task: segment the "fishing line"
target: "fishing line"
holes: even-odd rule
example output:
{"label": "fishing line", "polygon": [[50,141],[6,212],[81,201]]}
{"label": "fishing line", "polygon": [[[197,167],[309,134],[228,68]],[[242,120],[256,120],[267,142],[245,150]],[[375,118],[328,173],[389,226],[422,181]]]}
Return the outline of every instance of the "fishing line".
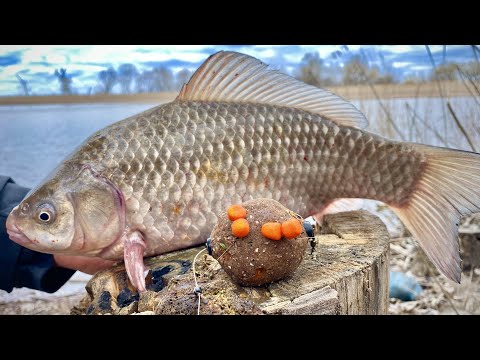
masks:
{"label": "fishing line", "polygon": [[193,267],[192,265],[194,278],[195,285],[194,292],[198,297],[198,302],[197,315],[200,315],[201,295],[202,291],[201,287],[198,286],[196,273],[195,268],[196,261],[198,256],[199,255],[204,251],[208,250],[205,248],[198,252],[194,258],[193,263]]}

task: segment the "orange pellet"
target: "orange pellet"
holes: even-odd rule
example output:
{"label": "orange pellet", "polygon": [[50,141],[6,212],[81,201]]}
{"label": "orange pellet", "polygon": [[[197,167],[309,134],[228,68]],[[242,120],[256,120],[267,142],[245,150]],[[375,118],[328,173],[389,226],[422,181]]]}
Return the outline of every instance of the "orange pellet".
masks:
{"label": "orange pellet", "polygon": [[270,222],[262,225],[261,230],[262,235],[267,238],[273,240],[280,240],[282,237],[282,225],[279,223],[274,222]]}
{"label": "orange pellet", "polygon": [[231,221],[234,221],[241,218],[246,218],[246,209],[244,208],[240,205],[233,205],[228,208],[228,216]]}
{"label": "orange pellet", "polygon": [[286,221],[281,224],[281,228],[283,236],[288,239],[292,239],[295,238],[301,234],[303,230],[302,225],[299,220],[295,219],[291,219]]}
{"label": "orange pellet", "polygon": [[242,238],[247,236],[249,233],[249,229],[250,231],[249,225],[246,219],[236,219],[232,224],[232,232],[234,236]]}

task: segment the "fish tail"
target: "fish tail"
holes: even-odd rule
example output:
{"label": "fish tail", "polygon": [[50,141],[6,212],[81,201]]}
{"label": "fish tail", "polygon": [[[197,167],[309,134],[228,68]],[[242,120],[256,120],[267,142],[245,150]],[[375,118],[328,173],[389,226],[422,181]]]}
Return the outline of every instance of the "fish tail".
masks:
{"label": "fish tail", "polygon": [[418,151],[426,155],[427,161],[418,182],[405,205],[400,207],[391,206],[396,213],[419,243],[427,255],[440,271],[451,280],[460,283],[461,275],[461,260],[459,255],[458,228],[461,216],[470,213],[480,211],[480,154],[465,151],[442,148],[416,144],[410,144]]}

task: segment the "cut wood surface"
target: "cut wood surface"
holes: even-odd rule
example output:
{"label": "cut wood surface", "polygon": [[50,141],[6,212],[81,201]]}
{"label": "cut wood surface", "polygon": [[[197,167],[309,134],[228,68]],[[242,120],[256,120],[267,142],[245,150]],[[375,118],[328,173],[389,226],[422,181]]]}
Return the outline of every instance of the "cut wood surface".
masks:
{"label": "cut wood surface", "polygon": [[[316,237],[317,244],[312,254],[309,246],[301,264],[294,274],[280,281],[261,287],[243,287],[233,283],[214,258],[204,253],[199,255],[195,265],[198,284],[202,289],[200,314],[387,314],[389,302],[388,292],[389,256],[389,236],[385,226],[379,218],[365,211],[352,211],[325,216],[321,231]],[[191,265],[194,257],[204,246],[194,248],[145,259],[146,266],[152,270],[147,276],[148,291],[140,295],[136,294],[128,281],[123,264],[97,274],[87,284],[87,293],[80,303],[72,309],[72,314],[130,314],[134,313],[157,314],[197,314],[198,298],[193,291],[195,284]]]}

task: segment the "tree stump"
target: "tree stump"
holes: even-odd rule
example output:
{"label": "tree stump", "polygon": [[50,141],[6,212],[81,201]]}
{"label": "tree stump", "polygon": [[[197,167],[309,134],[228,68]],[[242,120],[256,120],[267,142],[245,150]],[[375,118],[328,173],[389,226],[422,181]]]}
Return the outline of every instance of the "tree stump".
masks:
{"label": "tree stump", "polygon": [[[215,259],[206,254],[198,255],[195,267],[198,285],[202,288],[200,314],[387,314],[389,301],[388,291],[389,281],[389,236],[386,228],[379,218],[365,211],[351,211],[324,216],[321,233],[316,235],[317,244],[313,253],[309,247],[302,263],[293,275],[274,283],[260,287],[242,287],[232,282]],[[72,309],[72,314],[131,314],[135,313],[156,314],[197,314],[198,298],[193,290],[195,286],[192,267],[192,262],[196,254],[205,247],[202,246],[145,259],[146,266],[152,269],[147,276],[147,292],[137,295],[127,278],[123,263],[95,275],[86,286],[87,293],[80,303]]]}

